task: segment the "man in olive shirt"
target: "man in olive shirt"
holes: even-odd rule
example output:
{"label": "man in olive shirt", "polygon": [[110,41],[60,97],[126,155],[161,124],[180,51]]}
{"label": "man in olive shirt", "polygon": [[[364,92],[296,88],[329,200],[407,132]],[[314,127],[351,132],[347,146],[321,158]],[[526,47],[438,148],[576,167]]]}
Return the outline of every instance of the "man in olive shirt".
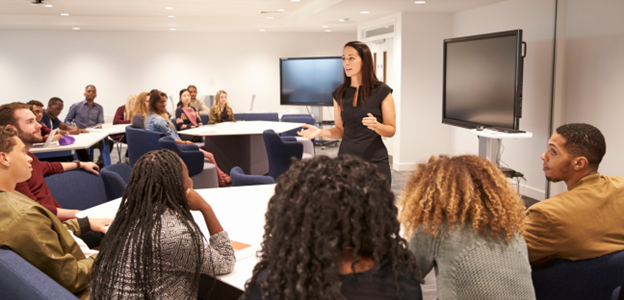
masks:
{"label": "man in olive shirt", "polygon": [[588,124],[567,124],[559,127],[549,140],[547,150],[542,156],[544,173],[549,181],[556,182],[562,181],[566,183],[568,190],[551,198],[535,204],[527,210],[524,222],[526,231],[525,236],[529,254],[529,260],[532,266],[543,266],[557,258],[572,260],[578,260],[598,257],[624,249],[624,178],[617,176],[606,176],[598,173],[598,167],[606,151],[606,145],[604,137],[598,129]]}
{"label": "man in olive shirt", "polygon": [[0,248],[10,249],[54,280],[62,286],[82,299],[88,298],[88,287],[92,265],[96,255],[87,258],[69,232],[77,236],[90,230],[107,231],[104,227],[110,223],[110,219],[91,219],[89,223],[86,219],[71,219],[61,223],[57,217],[46,208],[15,190],[16,183],[30,179],[32,170],[31,165],[32,158],[27,155],[26,146],[17,136],[17,132],[11,128],[0,125]]}

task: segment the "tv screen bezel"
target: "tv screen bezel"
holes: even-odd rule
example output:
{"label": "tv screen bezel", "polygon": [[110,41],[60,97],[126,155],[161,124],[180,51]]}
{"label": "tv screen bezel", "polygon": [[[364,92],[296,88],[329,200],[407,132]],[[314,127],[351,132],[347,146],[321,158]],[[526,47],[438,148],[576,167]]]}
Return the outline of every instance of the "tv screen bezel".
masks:
{"label": "tv screen bezel", "polygon": [[[523,43],[522,38],[522,29],[485,34],[445,39],[444,42],[443,65],[443,92],[442,123],[444,124],[471,129],[481,126],[486,127],[498,127],[516,130],[519,130],[519,119],[521,118],[522,104],[523,61],[522,48]],[[447,64],[447,45],[451,43],[481,40],[508,36],[516,36],[515,72],[514,93],[513,126],[509,127],[494,126],[490,124],[485,124],[450,118],[446,118],[446,86]]]}
{"label": "tv screen bezel", "polygon": [[[309,102],[300,104],[288,103],[284,103],[283,95],[282,90],[283,86],[282,67],[282,61],[287,60],[295,60],[318,59],[338,59],[342,60],[342,56],[325,56],[321,57],[297,57],[281,58],[279,59],[280,77],[280,105],[291,106],[320,106],[333,107],[333,99],[331,105],[323,102]],[[343,77],[344,75],[344,68],[343,70]]]}

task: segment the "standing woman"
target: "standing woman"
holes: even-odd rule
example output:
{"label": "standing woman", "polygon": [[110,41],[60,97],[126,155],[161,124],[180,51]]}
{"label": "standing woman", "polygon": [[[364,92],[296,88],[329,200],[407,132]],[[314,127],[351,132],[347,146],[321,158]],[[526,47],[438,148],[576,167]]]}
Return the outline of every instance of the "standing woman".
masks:
{"label": "standing woman", "polygon": [[219,90],[216,95],[217,100],[210,110],[209,117],[209,124],[214,124],[228,121],[233,122],[235,121],[234,115],[231,108],[229,106],[227,100],[227,94],[224,90]]}
{"label": "standing woman", "polygon": [[[190,141],[183,141],[177,133],[174,126],[168,117],[166,109],[167,94],[166,94],[155,89],[150,92],[149,112],[145,120],[145,130],[160,132],[170,137],[178,144],[194,144]],[[199,150],[203,153],[204,157],[210,160],[211,163],[215,165],[218,176],[219,186],[223,187],[231,184],[231,177],[219,169],[213,154],[200,148]]]}
{"label": "standing woman", "polygon": [[350,154],[358,156],[370,163],[376,164],[380,173],[382,173],[391,184],[391,173],[387,150],[381,137],[393,137],[396,131],[396,117],[395,106],[391,88],[376,78],[371,52],[367,45],[358,41],[353,41],[346,44],[343,51],[344,82],[332,94],[334,101],[334,111],[339,113],[334,113],[335,127],[328,129],[322,129],[309,125],[303,125],[304,129],[298,134],[311,139],[320,136],[336,139],[342,139],[338,154]]}
{"label": "standing woman", "polygon": [[[176,122],[175,126],[177,131],[199,127],[203,126],[201,119],[197,112],[195,108],[190,105],[190,92],[186,89],[182,89],[179,94],[180,98],[175,113],[176,118]],[[199,136],[182,135],[182,140],[196,142],[203,142],[203,138]]]}
{"label": "standing woman", "polygon": [[[169,150],[150,151],[138,160],[132,173],[114,221],[106,235],[99,254],[93,266],[90,288],[90,299],[197,299],[200,277],[200,273],[212,276],[232,272],[235,262],[235,254],[227,233],[223,229],[212,208],[192,187],[193,182],[185,165],[175,153]],[[204,217],[206,226],[210,234],[207,242],[191,214],[191,210],[200,211]]]}

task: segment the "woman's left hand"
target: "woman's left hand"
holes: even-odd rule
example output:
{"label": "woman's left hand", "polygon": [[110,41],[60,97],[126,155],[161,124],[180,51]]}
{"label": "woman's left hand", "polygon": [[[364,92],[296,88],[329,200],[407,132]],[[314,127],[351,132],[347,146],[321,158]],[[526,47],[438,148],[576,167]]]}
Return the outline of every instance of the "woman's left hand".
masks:
{"label": "woman's left hand", "polygon": [[378,129],[378,127],[382,125],[382,124],[378,122],[376,118],[370,113],[367,113],[368,117],[364,117],[362,120],[363,125],[374,131]]}

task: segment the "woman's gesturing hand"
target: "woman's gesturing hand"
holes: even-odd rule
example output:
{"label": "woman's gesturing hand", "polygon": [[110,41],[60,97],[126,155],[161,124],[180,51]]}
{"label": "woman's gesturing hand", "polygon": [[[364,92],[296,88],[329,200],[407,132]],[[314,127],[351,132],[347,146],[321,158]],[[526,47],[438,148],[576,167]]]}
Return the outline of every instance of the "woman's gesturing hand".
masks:
{"label": "woman's gesturing hand", "polygon": [[318,128],[314,126],[306,124],[302,125],[303,128],[305,128],[298,132],[298,136],[299,135],[306,138],[313,139],[317,137],[321,134],[321,129]]}

